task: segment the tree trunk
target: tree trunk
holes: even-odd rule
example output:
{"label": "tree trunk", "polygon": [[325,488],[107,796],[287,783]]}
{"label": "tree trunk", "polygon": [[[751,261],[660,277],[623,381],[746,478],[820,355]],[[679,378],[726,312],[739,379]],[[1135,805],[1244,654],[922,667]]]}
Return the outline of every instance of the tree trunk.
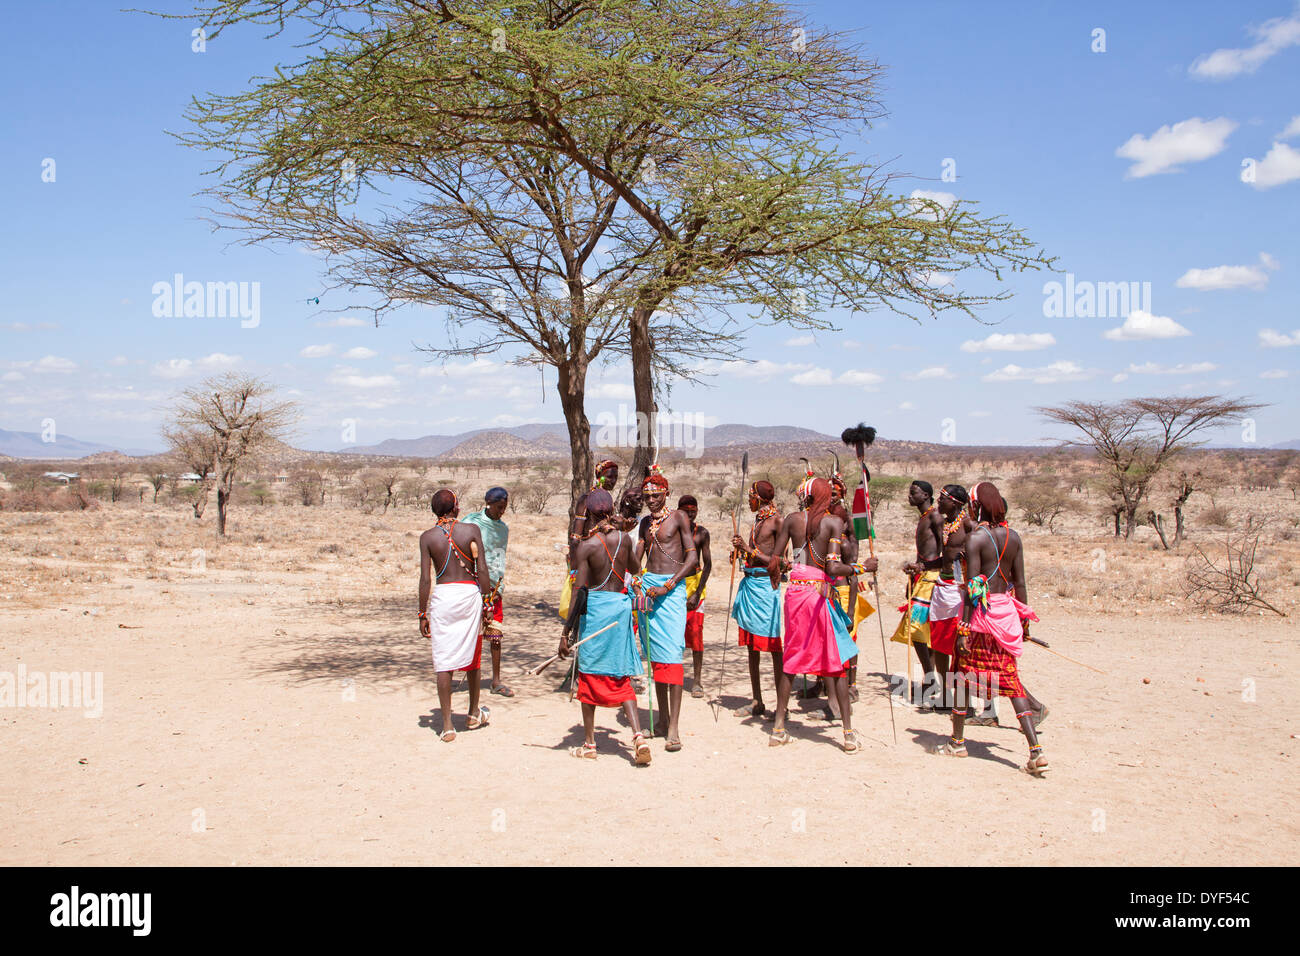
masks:
{"label": "tree trunk", "polygon": [[195,519],[201,519],[205,510],[211,490],[211,484],[209,479],[204,479],[199,482],[195,500],[192,507]]}
{"label": "tree trunk", "polygon": [[568,513],[571,527],[577,500],[591,488],[594,480],[590,448],[590,424],[585,411],[585,387],[586,365],[583,359],[570,359],[557,368],[557,387],[569,437],[571,461],[571,483]]}
{"label": "tree trunk", "polygon": [[1130,505],[1126,504],[1124,508],[1125,525],[1124,528],[1124,537],[1127,541],[1131,536],[1136,526],[1136,517],[1137,503]]}
{"label": "tree trunk", "polygon": [[1169,550],[1169,546],[1163,529],[1161,516],[1157,515],[1153,510],[1148,512],[1148,519],[1156,531],[1165,550]]}
{"label": "tree trunk", "polygon": [[1180,494],[1176,499],[1174,508],[1175,520],[1174,547],[1178,547],[1183,539],[1184,535],[1184,516],[1183,507],[1194,491],[1185,474],[1180,479],[1181,483]]}
{"label": "tree trunk", "polygon": [[1120,537],[1121,532],[1120,521],[1121,511],[1117,509],[1113,511],[1114,525],[1114,535],[1116,538]]}
{"label": "tree trunk", "polygon": [[227,511],[230,494],[224,487],[219,486],[217,492],[217,532],[219,536],[225,536],[226,532],[226,523]]}
{"label": "tree trunk", "polygon": [[652,373],[652,345],[649,334],[649,320],[653,307],[647,305],[634,308],[630,322],[630,341],[637,426],[637,441],[632,462],[624,483],[624,489],[639,489],[655,459],[657,434],[657,405],[655,401]]}

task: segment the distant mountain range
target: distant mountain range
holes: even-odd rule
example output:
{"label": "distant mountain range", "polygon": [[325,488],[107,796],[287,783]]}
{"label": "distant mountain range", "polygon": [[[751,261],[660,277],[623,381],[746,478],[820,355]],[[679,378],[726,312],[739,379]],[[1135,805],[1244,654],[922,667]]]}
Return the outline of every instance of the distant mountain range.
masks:
{"label": "distant mountain range", "polygon": [[11,431],[0,429],[0,455],[21,459],[58,460],[65,459],[77,459],[96,454],[116,452],[131,456],[148,456],[156,453],[155,451],[131,448],[119,448],[114,445],[83,441],[70,436],[56,433],[54,442],[43,441],[41,433]]}
{"label": "distant mountain range", "polygon": [[[414,439],[390,439],[374,445],[345,447],[340,453],[349,454],[458,460],[493,458],[567,458],[569,454],[568,433],[564,423],[532,424],[499,429],[480,429],[453,435],[432,435]],[[810,429],[791,426],[757,426],[738,424],[724,424],[699,430],[702,447],[713,450],[737,446],[818,442],[840,443],[838,437],[823,434]],[[593,427],[593,448],[598,446],[596,439],[599,429]]]}

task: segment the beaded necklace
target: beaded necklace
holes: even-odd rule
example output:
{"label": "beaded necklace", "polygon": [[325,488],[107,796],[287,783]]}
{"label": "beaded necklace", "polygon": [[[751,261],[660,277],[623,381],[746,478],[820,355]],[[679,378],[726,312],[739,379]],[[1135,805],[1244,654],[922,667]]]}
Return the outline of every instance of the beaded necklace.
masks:
{"label": "beaded necklace", "polygon": [[948,538],[961,527],[963,521],[962,516],[959,514],[954,520],[943,525],[944,537],[944,544],[946,545]]}

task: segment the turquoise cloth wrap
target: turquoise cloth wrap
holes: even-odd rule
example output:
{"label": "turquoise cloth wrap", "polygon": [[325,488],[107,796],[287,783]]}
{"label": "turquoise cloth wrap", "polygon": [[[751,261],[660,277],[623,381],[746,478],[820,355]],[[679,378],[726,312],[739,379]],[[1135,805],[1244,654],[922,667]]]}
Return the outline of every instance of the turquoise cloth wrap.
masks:
{"label": "turquoise cloth wrap", "polygon": [[830,598],[827,602],[829,606],[832,624],[837,644],[842,661],[846,663],[858,654],[857,644],[851,639],[852,620],[842,608],[837,600]]}
{"label": "turquoise cloth wrap", "polygon": [[[648,655],[651,662],[665,664],[680,664],[685,650],[686,609],[687,587],[680,581],[668,594],[651,600],[649,608],[644,617],[643,640],[647,637],[649,642]],[[665,586],[672,575],[646,572],[642,576],[642,583],[644,588]]]}
{"label": "turquoise cloth wrap", "polygon": [[583,673],[620,677],[637,675],[642,671],[632,626],[633,615],[631,598],[627,594],[603,591],[587,591],[587,613],[581,618],[579,640],[612,623],[616,626],[577,648],[579,671]]}
{"label": "turquoise cloth wrap", "polygon": [[779,589],[772,588],[766,568],[746,568],[733,604],[732,616],[740,627],[752,634],[767,637],[778,638],[782,635],[783,614]]}

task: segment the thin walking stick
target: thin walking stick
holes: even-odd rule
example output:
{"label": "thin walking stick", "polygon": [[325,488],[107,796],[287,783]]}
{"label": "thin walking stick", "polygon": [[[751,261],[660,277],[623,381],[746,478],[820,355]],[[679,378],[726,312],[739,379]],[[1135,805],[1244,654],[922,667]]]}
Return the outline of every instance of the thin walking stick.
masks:
{"label": "thin walking stick", "polygon": [[[841,436],[843,443],[853,446],[860,465],[862,474],[862,484],[867,525],[866,530],[870,555],[875,558],[874,543],[874,527],[869,492],[869,472],[865,463],[865,448],[875,441],[876,429],[861,424],[845,429]],[[876,612],[882,645],[882,657],[884,661],[884,668],[887,676],[889,671],[877,572],[872,572],[873,593],[876,598]],[[892,697],[888,703],[894,742],[898,744]]]}
{"label": "thin walking stick", "polygon": [[[731,574],[727,604],[727,614],[724,624],[724,647],[721,662],[722,678],[725,679],[725,662],[729,641],[729,633],[734,594],[737,559],[736,551],[733,547],[731,554]],[[732,513],[733,529],[733,536],[738,535],[738,513],[741,499],[747,485],[747,480],[749,457],[746,451],[742,457],[742,480],[736,505]],[[715,691],[709,702],[716,724],[721,704],[721,682],[714,681]]]}

